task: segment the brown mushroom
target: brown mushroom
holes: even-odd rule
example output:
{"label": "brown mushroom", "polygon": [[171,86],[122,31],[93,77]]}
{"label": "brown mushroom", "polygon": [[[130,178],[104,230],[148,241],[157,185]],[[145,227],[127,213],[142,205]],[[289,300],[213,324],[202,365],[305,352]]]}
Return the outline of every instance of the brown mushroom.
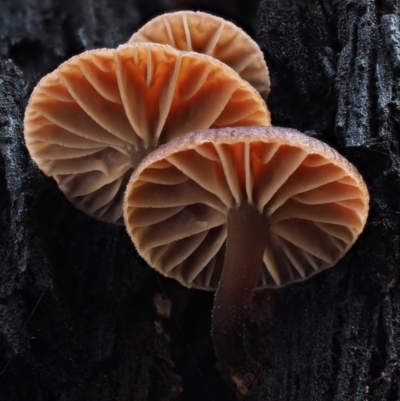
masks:
{"label": "brown mushroom", "polygon": [[100,220],[121,223],[123,193],[133,170],[147,153],[159,145],[188,132],[201,128],[259,124],[270,125],[270,115],[263,100],[254,88],[244,81],[231,69],[221,62],[210,57],[192,52],[181,52],[169,46],[145,43],[132,43],[115,49],[103,49],[86,52],[69,60],[41,80],[31,95],[25,115],[25,141],[31,156],[46,175],[54,177],[67,198],[79,209]]}
{"label": "brown mushroom", "polygon": [[268,96],[270,89],[269,73],[263,54],[255,41],[241,29],[232,23],[223,19],[204,12],[181,11],[177,12],[164,14],[153,19],[145,25],[131,37],[130,42],[152,42],[171,45],[179,50],[193,51],[209,55],[225,63],[238,72],[242,79],[246,80],[260,92],[264,97]]}
{"label": "brown mushroom", "polygon": [[140,255],[160,273],[179,280],[184,286],[216,291],[213,314],[212,333],[218,358],[237,366],[243,357],[242,330],[247,308],[255,288],[275,288],[303,280],[334,265],[343,257],[359,236],[366,222],[369,205],[369,196],[364,181],[354,166],[327,145],[294,130],[272,127],[241,127],[198,131],[172,141],[147,156],[135,171],[127,187],[124,204],[124,217],[128,232]]}

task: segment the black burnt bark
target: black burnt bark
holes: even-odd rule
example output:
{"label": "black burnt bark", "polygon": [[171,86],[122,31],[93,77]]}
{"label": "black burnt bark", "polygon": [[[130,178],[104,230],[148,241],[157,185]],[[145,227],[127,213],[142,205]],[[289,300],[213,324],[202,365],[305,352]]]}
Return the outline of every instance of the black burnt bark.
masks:
{"label": "black burnt bark", "polygon": [[377,400],[394,401],[400,399],[400,178],[400,18],[398,1],[341,0],[337,1],[279,1],[264,0],[261,5],[258,41],[264,51],[271,72],[272,86],[269,102],[274,124],[293,127],[329,143],[357,166],[367,183],[371,195],[370,214],[365,231],[347,256],[334,268],[303,284],[286,288],[278,292],[276,303],[276,321],[273,354],[270,360],[262,361],[264,367],[260,400]]}
{"label": "black burnt bark", "polygon": [[[154,15],[184,3],[195,9],[194,1],[133,1],[1,0],[0,5],[0,400],[14,401],[93,400],[149,401],[168,400],[236,400],[236,396],[219,376],[210,335],[210,322],[213,294],[183,288],[176,283],[155,274],[138,257],[123,228],[95,221],[72,207],[57,188],[54,181],[44,176],[30,159],[23,140],[23,114],[28,96],[39,79],[69,57],[90,48],[113,47],[126,41],[135,29]],[[233,18],[250,31],[258,31],[257,39],[264,52],[271,74],[272,88],[268,102],[275,125],[292,127],[329,143],[356,165],[367,182],[371,196],[371,212],[365,232],[338,266],[303,283],[277,291],[274,325],[264,319],[262,292],[257,293],[248,327],[247,345],[260,365],[260,386],[252,399],[299,401],[400,400],[400,133],[400,4],[399,0],[262,0],[259,11],[259,30],[245,11],[241,22],[236,2]],[[201,6],[212,10],[213,2],[203,0]],[[227,16],[230,10],[218,11]]]}

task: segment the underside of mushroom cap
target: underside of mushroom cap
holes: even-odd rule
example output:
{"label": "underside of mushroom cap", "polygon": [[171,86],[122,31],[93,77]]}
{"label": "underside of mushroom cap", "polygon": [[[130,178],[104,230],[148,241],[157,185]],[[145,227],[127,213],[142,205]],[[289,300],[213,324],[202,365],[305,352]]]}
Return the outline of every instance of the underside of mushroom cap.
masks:
{"label": "underside of mushroom cap", "polygon": [[240,78],[238,74],[221,62],[210,57],[192,52],[181,52],[169,46],[145,43],[132,43],[118,48],[89,51],[74,57],[41,80],[31,95],[25,115],[25,140],[31,156],[46,175],[54,177],[67,198],[79,209],[100,220],[122,224],[122,208],[123,194],[132,171],[147,153],[159,145],[188,132],[199,129],[214,127],[261,124],[270,125],[270,115],[263,100],[254,88]]}
{"label": "underside of mushroom cap", "polygon": [[242,79],[246,80],[260,92],[264,97],[268,96],[270,89],[270,83],[269,72],[263,54],[255,41],[241,29],[232,23],[223,19],[204,12],[180,11],[179,12],[169,13],[156,17],[145,25],[131,37],[130,42],[152,42],[170,45],[180,50],[197,52],[209,55],[225,63],[238,72]]}
{"label": "underside of mushroom cap", "polygon": [[241,205],[250,204],[267,218],[269,227],[258,288],[272,288],[303,280],[334,265],[346,253],[362,231],[368,215],[369,197],[364,181],[354,166],[326,144],[293,130],[273,127],[240,127],[198,131],[172,141],[148,155],[134,173],[127,187],[124,204],[124,217],[128,232],[140,255],[160,273],[178,280],[185,286],[213,290],[217,288],[223,264],[227,232],[226,225],[228,213]]}

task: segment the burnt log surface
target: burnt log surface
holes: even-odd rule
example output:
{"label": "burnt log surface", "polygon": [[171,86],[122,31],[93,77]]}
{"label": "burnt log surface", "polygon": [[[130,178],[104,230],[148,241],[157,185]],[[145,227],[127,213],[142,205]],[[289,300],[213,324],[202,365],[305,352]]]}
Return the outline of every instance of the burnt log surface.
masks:
{"label": "burnt log surface", "polygon": [[367,183],[371,198],[369,219],[365,231],[350,252],[336,267],[304,284],[283,289],[278,292],[275,343],[272,359],[264,362],[262,400],[400,400],[400,288],[399,284],[400,252],[400,158],[399,150],[400,128],[400,40],[399,1],[276,1],[263,0],[260,12],[260,28],[258,40],[265,54],[271,73],[272,87],[269,102],[274,124],[294,127],[329,143],[356,165]]}
{"label": "burnt log surface", "polygon": [[[124,229],[93,220],[71,206],[51,179],[45,177],[30,159],[23,140],[23,114],[29,94],[40,78],[66,59],[87,49],[116,46],[125,42],[136,29],[153,16],[177,6],[188,4],[195,9],[195,1],[114,1],[0,0],[0,399],[9,401],[92,400],[150,401],[167,400],[236,400],[235,395],[218,375],[210,334],[210,316],[214,294],[183,288],[173,281],[157,275],[138,257]],[[400,54],[400,1],[393,0],[261,0],[257,28],[246,12],[241,22],[236,6],[233,18],[250,31],[255,30],[270,69],[272,87],[268,103],[275,125],[295,128],[330,144],[357,166],[367,183],[371,197],[371,210],[366,229],[350,252],[336,267],[303,283],[278,290],[276,296],[276,315],[272,330],[263,330],[262,311],[254,309],[252,349],[261,365],[260,388],[253,398],[263,400],[334,400],[400,400]],[[212,2],[201,1],[207,11],[213,8]],[[215,10],[226,16],[229,10]],[[265,341],[269,352],[262,353]]]}

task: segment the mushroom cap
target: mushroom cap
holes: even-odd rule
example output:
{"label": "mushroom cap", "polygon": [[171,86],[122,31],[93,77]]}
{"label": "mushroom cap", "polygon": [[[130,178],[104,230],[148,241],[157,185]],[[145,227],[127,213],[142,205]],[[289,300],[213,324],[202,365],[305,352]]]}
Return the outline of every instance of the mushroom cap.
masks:
{"label": "mushroom cap", "polygon": [[122,224],[122,205],[125,188],[133,170],[147,153],[159,145],[193,130],[214,127],[261,124],[270,125],[270,114],[259,93],[229,67],[211,57],[191,52],[181,52],[169,46],[149,43],[135,43],[121,46],[117,49],[100,49],[86,52],[67,61],[42,79],[32,93],[25,114],[25,141],[31,156],[46,175],[54,177],[67,198],[79,209],[100,220]]}
{"label": "mushroom cap", "polygon": [[146,157],[134,173],[127,187],[124,203],[124,217],[128,232],[140,255],[155,269],[166,276],[174,278],[187,287],[214,290],[218,285],[224,258],[224,245],[227,233],[226,223],[229,210],[248,203],[267,217],[269,224],[267,243],[263,258],[263,266],[257,288],[276,288],[305,279],[336,264],[356,241],[366,222],[369,206],[369,196],[365,183],[355,167],[328,145],[293,130],[274,127],[238,127],[204,130],[189,134],[164,145]]}
{"label": "mushroom cap", "polygon": [[270,90],[270,81],[268,68],[265,62],[263,54],[255,41],[241,29],[232,23],[223,19],[204,12],[181,11],[159,15],[145,25],[130,38],[130,42],[152,42],[170,45],[179,50],[192,51],[209,55],[225,63],[238,72],[242,79],[246,80],[266,98]]}

